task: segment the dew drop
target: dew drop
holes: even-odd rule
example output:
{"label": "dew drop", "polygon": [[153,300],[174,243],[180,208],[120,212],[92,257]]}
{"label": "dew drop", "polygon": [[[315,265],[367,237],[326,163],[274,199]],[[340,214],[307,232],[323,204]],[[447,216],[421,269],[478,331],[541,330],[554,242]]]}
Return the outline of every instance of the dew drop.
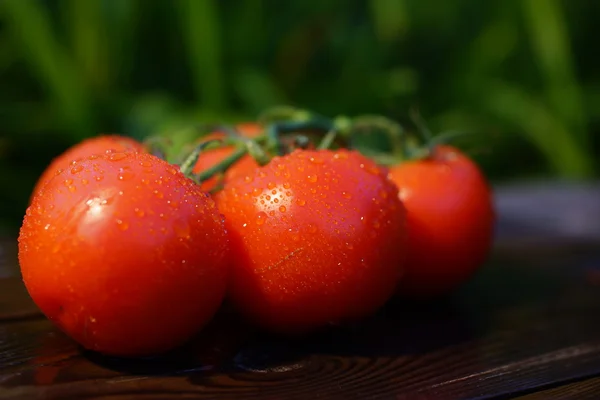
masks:
{"label": "dew drop", "polygon": [[76,165],[73,166],[70,171],[72,175],[73,174],[76,174],[80,172],[85,168],[81,165],[76,164]]}
{"label": "dew drop", "polygon": [[63,182],[64,184],[64,185],[68,187],[70,185],[72,185],[73,181],[73,179],[67,179]]}
{"label": "dew drop", "polygon": [[346,248],[350,250],[352,250],[354,248],[353,244],[352,244],[348,242],[346,242]]}
{"label": "dew drop", "polygon": [[86,179],[82,179],[81,182],[83,185],[86,185],[90,182]]}
{"label": "dew drop", "polygon": [[189,239],[190,237],[190,229],[189,224],[186,223],[182,221],[176,221],[174,225],[173,226],[174,231],[177,236],[178,237],[182,239]]}
{"label": "dew drop", "polygon": [[139,162],[139,165],[143,167],[151,167],[152,165],[152,163],[148,161],[144,160],[143,160]]}
{"label": "dew drop", "polygon": [[103,175],[97,175],[93,178],[97,181],[98,181],[98,182],[103,180]]}
{"label": "dew drop", "polygon": [[75,185],[69,185],[68,188],[68,190],[72,193],[76,192],[76,190],[77,190]]}
{"label": "dew drop", "polygon": [[126,153],[115,153],[113,154],[112,154],[107,158],[111,161],[119,161],[124,159],[128,157],[128,154]]}
{"label": "dew drop", "polygon": [[317,228],[314,224],[310,223],[309,225],[308,223],[308,231],[311,233],[315,233],[317,232]]}
{"label": "dew drop", "polygon": [[296,204],[300,206],[305,206],[306,202],[304,199],[300,199],[300,198],[296,200]]}
{"label": "dew drop", "polygon": [[307,176],[307,180],[312,183],[313,183],[317,182],[318,178],[317,175],[316,175],[312,174],[314,175],[309,175]]}
{"label": "dew drop", "polygon": [[283,188],[286,189],[290,189],[291,186],[289,182],[285,182],[284,184],[283,182]]}
{"label": "dew drop", "polygon": [[49,224],[47,224],[44,226],[44,230],[48,230],[49,229],[51,225]]}
{"label": "dew drop", "polygon": [[274,198],[273,202],[275,203],[279,203],[279,199],[278,198]]}
{"label": "dew drop", "polygon": [[124,181],[132,179],[134,175],[133,174],[132,172],[124,170],[125,169],[121,168],[118,175],[118,179],[122,181]]}
{"label": "dew drop", "polygon": [[288,210],[287,209],[286,207],[282,205],[282,206],[279,207],[279,211],[282,213],[284,213]]}
{"label": "dew drop", "polygon": [[134,210],[135,214],[139,217],[144,217],[145,213],[144,211],[136,207]]}
{"label": "dew drop", "polygon": [[256,197],[257,197],[262,193],[262,189],[261,189],[257,187],[255,187],[252,191],[252,195]]}
{"label": "dew drop", "polygon": [[351,199],[352,197],[353,196],[349,193],[345,191],[342,192],[342,197],[346,198],[347,199]]}
{"label": "dew drop", "polygon": [[322,159],[318,157],[311,157],[310,160],[312,163],[318,164],[322,164],[324,163],[323,159]]}
{"label": "dew drop", "polygon": [[164,197],[163,193],[157,190],[154,190],[153,192],[156,197],[160,199]]}
{"label": "dew drop", "polygon": [[128,229],[129,225],[128,223],[120,219],[117,219],[116,221],[117,225],[120,230],[124,231]]}
{"label": "dew drop", "polygon": [[253,180],[254,179],[250,176],[246,176],[245,175],[244,180],[247,183],[251,183]]}
{"label": "dew drop", "polygon": [[263,225],[266,220],[268,217],[266,213],[262,211],[256,214],[256,219],[255,221],[257,225]]}
{"label": "dew drop", "polygon": [[274,189],[276,186],[276,184],[272,182],[270,182],[267,184],[267,188],[270,190]]}

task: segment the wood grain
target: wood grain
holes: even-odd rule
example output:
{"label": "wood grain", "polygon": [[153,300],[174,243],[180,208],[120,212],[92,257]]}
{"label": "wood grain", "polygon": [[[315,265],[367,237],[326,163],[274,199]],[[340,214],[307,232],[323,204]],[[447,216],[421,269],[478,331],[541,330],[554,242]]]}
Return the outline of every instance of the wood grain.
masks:
{"label": "wood grain", "polygon": [[484,398],[508,398],[600,375],[600,319],[594,318],[600,311],[600,293],[594,280],[588,279],[589,271],[598,267],[598,246],[576,248],[554,246],[546,258],[540,250],[496,253],[482,273],[453,296],[430,304],[407,304],[400,300],[393,301],[379,314],[357,326],[333,328],[300,341],[265,336],[240,321],[226,308],[209,328],[187,346],[163,358],[141,362],[110,359],[84,352],[42,318],[14,320],[0,324],[0,398],[19,399],[54,398],[83,398],[106,399],[134,398],[147,399],[180,397],[234,399],[304,399],[309,397],[354,399],[423,398],[445,399]]}
{"label": "wood grain", "polygon": [[537,392],[515,398],[515,400],[556,400],[560,399],[593,400],[598,399],[600,391],[600,377],[593,378],[584,380]]}

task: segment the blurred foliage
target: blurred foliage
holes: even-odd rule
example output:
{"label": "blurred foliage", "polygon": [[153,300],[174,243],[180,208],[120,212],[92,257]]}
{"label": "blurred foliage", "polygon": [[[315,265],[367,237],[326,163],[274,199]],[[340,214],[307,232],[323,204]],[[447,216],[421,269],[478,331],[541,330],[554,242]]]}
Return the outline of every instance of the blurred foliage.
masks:
{"label": "blurred foliage", "polygon": [[14,233],[19,226],[35,180],[52,158],[77,141],[100,132],[119,132],[140,138],[158,131],[184,140],[192,124],[205,121],[251,119],[268,105],[291,104],[329,115],[381,113],[406,123],[409,108],[418,107],[434,131],[460,129],[477,133],[463,140],[492,180],[544,178],[590,179],[598,176],[598,132],[600,121],[600,64],[593,47],[595,24],[600,15],[597,2],[546,0],[457,0],[452,2],[412,0],[289,0],[0,0],[0,184],[0,232]]}

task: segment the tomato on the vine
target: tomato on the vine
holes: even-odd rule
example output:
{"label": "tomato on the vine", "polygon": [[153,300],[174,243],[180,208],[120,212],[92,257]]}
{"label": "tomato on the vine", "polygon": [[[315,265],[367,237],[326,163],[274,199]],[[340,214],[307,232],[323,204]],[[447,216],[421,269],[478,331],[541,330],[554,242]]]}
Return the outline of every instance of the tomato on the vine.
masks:
{"label": "tomato on the vine", "polygon": [[86,139],[74,145],[52,160],[39,178],[32,192],[33,195],[43,188],[47,181],[60,171],[67,168],[71,162],[82,159],[90,155],[104,153],[107,151],[121,152],[126,151],[145,151],[143,144],[130,137],[113,134],[105,134]]}
{"label": "tomato on the vine", "polygon": [[253,174],[232,181],[214,197],[220,210],[224,214],[229,235],[232,260],[232,277],[229,295],[232,302],[247,319],[268,330],[289,334],[301,334],[330,324],[357,320],[374,312],[392,296],[402,274],[406,238],[405,215],[396,187],[387,177],[387,171],[357,152],[344,150],[297,150],[287,155],[273,158],[270,163],[255,170]]}
{"label": "tomato on the vine", "polygon": [[390,168],[390,177],[399,188],[399,195],[406,208],[409,234],[408,256],[406,264],[406,274],[399,285],[399,294],[406,296],[426,298],[446,294],[471,277],[484,262],[492,246],[495,215],[491,189],[479,168],[471,159],[456,148],[449,146],[436,146],[430,156],[423,159],[409,161]]}
{"label": "tomato on the vine", "polygon": [[[197,174],[214,166],[223,161],[235,151],[234,146],[227,146],[206,150],[201,153],[192,171],[193,173]],[[230,181],[251,171],[258,166],[257,162],[249,155],[245,155],[225,172],[224,177],[224,182]],[[243,137],[250,138],[255,138],[263,132],[263,128],[258,124],[249,122],[236,125],[237,130]],[[201,188],[206,191],[209,191],[216,187],[218,180],[216,176],[201,182]],[[207,141],[215,139],[221,139],[225,137],[225,133],[215,132],[203,137],[201,141]]]}
{"label": "tomato on the vine", "polygon": [[123,152],[90,156],[74,163],[47,182],[43,191],[37,193],[26,213],[19,237],[19,260],[24,282],[33,300],[50,320],[87,349],[118,356],[149,356],[167,351],[185,342],[213,317],[225,296],[229,271],[228,242],[223,220],[212,198],[186,177],[174,166],[148,153]]}

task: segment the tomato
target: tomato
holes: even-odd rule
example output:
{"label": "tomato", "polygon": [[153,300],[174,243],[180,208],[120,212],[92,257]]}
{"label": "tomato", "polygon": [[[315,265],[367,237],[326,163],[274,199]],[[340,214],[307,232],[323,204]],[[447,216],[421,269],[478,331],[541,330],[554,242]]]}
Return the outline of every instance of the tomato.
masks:
{"label": "tomato", "polygon": [[301,334],[330,324],[357,320],[374,312],[390,298],[402,274],[406,240],[405,215],[394,184],[388,180],[386,171],[355,151],[297,150],[288,155],[274,158],[265,166],[255,169],[254,174],[230,182],[215,198],[220,211],[224,214],[230,238],[232,258],[232,281],[229,293],[232,304],[249,320],[265,329],[284,334]]}
{"label": "tomato", "polygon": [[103,153],[107,151],[121,152],[126,150],[139,151],[145,151],[143,146],[140,142],[128,137],[119,135],[110,134],[106,135],[102,135],[86,139],[71,147],[53,160],[41,175],[36,184],[32,193],[34,194],[43,188],[45,182],[61,170],[67,168],[72,161],[81,159],[93,154]]}
{"label": "tomato", "polygon": [[[235,148],[232,146],[220,147],[222,148],[210,149],[202,152],[194,167],[192,172],[197,174],[219,163],[224,160],[234,152]],[[224,175],[224,182],[228,182],[237,177],[242,176],[258,167],[258,163],[249,155],[245,155],[235,164],[226,171]],[[254,123],[243,123],[236,126],[241,135],[248,138],[254,138],[260,135],[263,130],[261,126]],[[201,188],[206,191],[212,190],[217,185],[217,177],[213,177],[201,183]],[[214,132],[204,137],[200,141],[205,141],[213,139],[219,139],[224,137],[223,133]]]}
{"label": "tomato", "polygon": [[407,210],[409,238],[407,271],[399,287],[399,293],[406,296],[419,297],[432,297],[446,294],[468,279],[484,262],[492,246],[495,215],[491,190],[477,165],[457,149],[449,146],[438,146],[429,158],[407,162],[390,168],[390,178],[399,186],[399,195]]}
{"label": "tomato", "polygon": [[91,156],[75,163],[48,181],[44,190],[35,195],[24,219],[19,238],[19,259],[24,283],[32,298],[46,316],[71,337],[88,349],[116,356],[147,356],[162,353],[183,343],[209,321],[220,305],[226,293],[228,274],[228,242],[223,220],[213,200],[175,167],[147,153],[124,152]]}

